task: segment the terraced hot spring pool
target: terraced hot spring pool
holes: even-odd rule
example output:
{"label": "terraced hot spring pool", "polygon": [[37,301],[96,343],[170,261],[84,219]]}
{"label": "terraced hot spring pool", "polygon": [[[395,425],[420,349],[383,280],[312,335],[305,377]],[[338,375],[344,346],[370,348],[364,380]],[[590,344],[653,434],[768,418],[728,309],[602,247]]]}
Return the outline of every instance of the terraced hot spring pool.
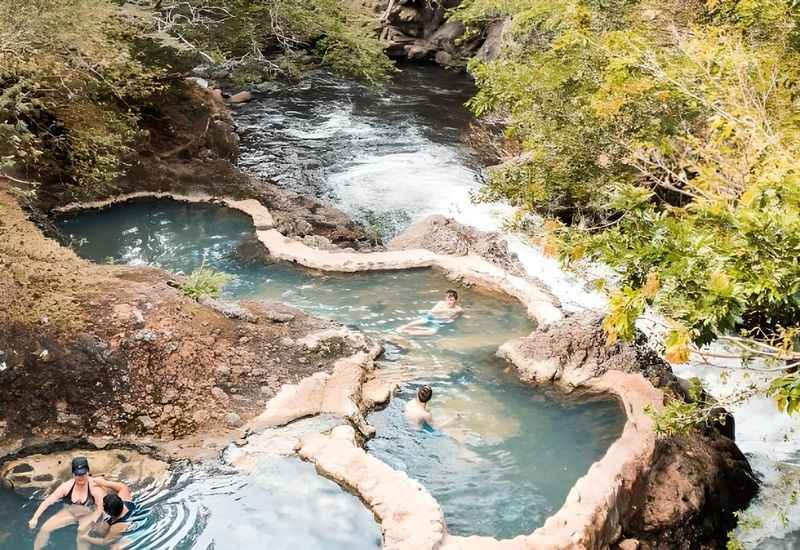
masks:
{"label": "terraced hot spring pool", "polygon": [[[574,402],[521,383],[494,354],[501,343],[528,333],[535,327],[518,303],[472,289],[457,287],[466,315],[430,336],[414,337],[399,335],[396,328],[419,317],[453,285],[440,274],[429,270],[351,274],[317,274],[289,265],[251,259],[253,230],[250,218],[221,206],[167,201],[132,202],[62,218],[57,222],[81,256],[95,261],[158,266],[174,272],[188,273],[204,264],[235,277],[223,292],[230,299],[269,299],[289,303],[318,316],[331,318],[382,337],[388,350],[380,365],[380,376],[400,382],[400,392],[386,409],[369,415],[378,432],[366,448],[377,457],[421,482],[442,505],[449,532],[462,535],[477,534],[505,538],[531,532],[560,507],[573,484],[621,433],[625,418],[617,404],[609,400]],[[406,422],[402,407],[422,383],[432,385],[434,428],[417,429]]]}
{"label": "terraced hot spring pool", "polygon": [[[317,475],[313,466],[294,458],[274,456],[261,459],[252,472],[242,473],[223,466],[206,469],[187,467],[175,472],[166,480],[142,480],[131,487],[141,511],[135,516],[131,531],[126,537],[124,547],[140,550],[239,549],[269,548],[276,550],[373,550],[382,548],[380,530],[371,514],[356,497],[345,492],[334,483]],[[28,550],[32,548],[36,532],[29,529],[27,523],[39,502],[38,495],[19,494],[7,489],[0,489],[0,550]],[[77,528],[73,525],[54,532],[45,548],[63,550],[76,549]],[[42,519],[40,525],[56,512],[60,505],[54,505]]]}

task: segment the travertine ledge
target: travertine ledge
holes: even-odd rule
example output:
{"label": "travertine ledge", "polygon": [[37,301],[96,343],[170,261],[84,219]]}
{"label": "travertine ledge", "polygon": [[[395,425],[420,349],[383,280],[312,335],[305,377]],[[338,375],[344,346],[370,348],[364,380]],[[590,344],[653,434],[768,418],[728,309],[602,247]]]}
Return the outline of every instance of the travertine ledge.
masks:
{"label": "travertine ledge", "polygon": [[396,471],[355,444],[352,428],[343,426],[333,430],[330,435],[315,434],[303,437],[296,451],[304,459],[314,464],[318,472],[357,494],[369,507],[380,521],[383,534],[383,549],[388,550],[434,550],[440,547],[446,531],[443,514],[437,502],[420,483],[409,478],[405,473]]}
{"label": "travertine ledge", "polygon": [[312,248],[299,241],[285,237],[274,227],[274,220],[267,207],[255,199],[236,200],[203,194],[189,195],[155,192],[139,192],[118,196],[107,200],[82,203],[72,203],[54,210],[61,213],[84,209],[101,208],[134,199],[154,198],[191,202],[219,203],[249,215],[253,220],[257,237],[274,258],[295,263],[315,270],[335,272],[354,272],[424,268],[436,268],[445,272],[448,276],[461,279],[466,283],[500,291],[519,300],[527,309],[528,314],[542,325],[562,319],[563,315],[550,295],[527,279],[512,274],[477,255],[455,256],[434,253],[424,249],[361,253],[357,252],[331,251]]}

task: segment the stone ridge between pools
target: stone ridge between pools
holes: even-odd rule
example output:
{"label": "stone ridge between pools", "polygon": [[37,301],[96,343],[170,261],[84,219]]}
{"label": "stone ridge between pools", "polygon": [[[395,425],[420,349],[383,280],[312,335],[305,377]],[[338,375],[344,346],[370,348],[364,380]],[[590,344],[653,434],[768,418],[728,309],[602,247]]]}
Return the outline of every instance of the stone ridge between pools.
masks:
{"label": "stone ridge between pools", "polygon": [[[630,506],[633,487],[649,466],[656,443],[652,419],[645,414],[645,407],[660,408],[664,395],[641,375],[612,370],[598,376],[578,371],[561,371],[554,360],[530,360],[519,348],[518,339],[502,345],[499,354],[514,364],[525,382],[553,384],[569,391],[577,389],[594,394],[614,395],[623,405],[627,419],[622,435],[573,487],[561,509],[533,533],[506,540],[475,536],[465,537],[448,535],[440,506],[422,485],[370,455],[355,443],[355,430],[345,425],[335,429],[330,435],[314,434],[299,439],[295,452],[316,466],[317,471],[358,495],[381,521],[385,550],[546,550],[583,548],[595,550],[606,548],[620,536],[620,519]],[[202,195],[142,192],[124,195],[104,201],[70,204],[55,211],[62,212],[103,207],[139,198],[167,198],[180,201],[218,203],[250,215],[258,237],[273,257],[323,271],[350,272],[434,267],[467,282],[512,295],[527,307],[528,314],[544,326],[565,318],[548,294],[526,279],[514,275],[476,255],[461,257],[439,254],[423,249],[363,253],[322,251],[286,237],[276,230],[269,210],[255,199],[239,200]],[[332,375],[315,375],[297,385],[284,386],[250,427],[255,429],[286,424],[297,418],[328,412],[347,418],[366,437],[370,429],[362,419],[367,405],[361,394],[372,366],[372,357],[363,355],[339,361]],[[309,407],[301,405],[298,399],[313,396]]]}
{"label": "stone ridge between pools", "polygon": [[439,254],[423,249],[402,250],[379,252],[336,252],[312,248],[299,241],[286,237],[274,228],[274,220],[268,208],[255,199],[238,200],[201,194],[185,195],[162,192],[138,192],[118,196],[108,200],[80,203],[72,203],[54,210],[59,213],[100,208],[136,199],[149,198],[164,198],[187,202],[218,203],[247,214],[252,218],[258,239],[268,250],[271,256],[317,270],[336,272],[355,272],[381,270],[400,270],[418,268],[438,268],[452,277],[461,278],[464,282],[495,290],[499,290],[519,300],[527,309],[528,315],[542,325],[563,319],[563,314],[549,294],[526,279],[512,274],[477,255],[455,256]]}

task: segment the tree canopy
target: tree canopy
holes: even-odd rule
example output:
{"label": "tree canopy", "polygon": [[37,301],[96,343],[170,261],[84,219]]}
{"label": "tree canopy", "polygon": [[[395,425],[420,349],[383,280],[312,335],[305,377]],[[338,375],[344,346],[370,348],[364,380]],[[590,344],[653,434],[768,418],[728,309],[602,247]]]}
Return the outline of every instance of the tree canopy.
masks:
{"label": "tree canopy", "polygon": [[[611,340],[633,336],[635,322],[649,304],[668,320],[664,348],[670,362],[685,363],[693,352],[714,359],[702,346],[723,337],[744,360],[763,359],[774,369],[791,371],[800,357],[800,107],[800,2],[780,0],[635,1],[631,0],[465,0],[453,15],[474,27],[508,20],[502,52],[496,60],[470,64],[480,90],[469,105],[476,114],[501,118],[519,154],[492,169],[482,197],[510,201],[522,212],[544,215],[544,242],[567,263],[599,259],[619,273],[619,285],[612,295],[605,326]],[[800,409],[800,376],[789,373],[771,388],[789,412]]]}

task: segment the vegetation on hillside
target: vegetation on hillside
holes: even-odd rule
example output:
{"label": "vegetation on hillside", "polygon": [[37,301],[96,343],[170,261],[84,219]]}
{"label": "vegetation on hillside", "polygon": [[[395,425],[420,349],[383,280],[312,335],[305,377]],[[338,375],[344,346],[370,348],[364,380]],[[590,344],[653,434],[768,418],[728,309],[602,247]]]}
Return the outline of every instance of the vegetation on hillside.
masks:
{"label": "vegetation on hillside", "polygon": [[54,181],[79,184],[88,188],[104,184],[113,179],[120,169],[120,159],[135,136],[137,125],[136,103],[159,87],[158,71],[146,68],[130,55],[128,42],[140,29],[136,19],[121,19],[111,5],[103,0],[70,0],[58,2],[32,0],[28,2],[0,2],[0,169],[13,167],[35,178],[44,173]]}
{"label": "vegetation on hillside", "polygon": [[[499,59],[470,64],[480,90],[469,105],[476,114],[502,119],[516,154],[492,171],[482,198],[507,200],[519,208],[521,220],[530,212],[544,215],[544,244],[568,263],[586,259],[600,260],[620,273],[620,284],[612,295],[605,325],[611,341],[634,335],[634,323],[650,305],[666,319],[664,350],[669,361],[682,364],[694,353],[711,363],[736,357],[767,360],[766,370],[789,371],[800,362],[800,55],[800,2],[783,0],[636,1],[632,0],[465,0],[453,15],[473,26],[510,18]],[[800,408],[800,377],[790,373],[770,388],[789,413]],[[714,354],[702,346],[723,338],[733,351]]]}
{"label": "vegetation on hillside", "polygon": [[111,184],[124,168],[122,161],[141,131],[140,118],[156,94],[180,81],[181,75],[142,45],[160,31],[160,37],[172,35],[173,42],[197,55],[198,63],[209,60],[235,67],[240,81],[250,81],[272,75],[291,76],[319,62],[339,72],[377,84],[392,68],[364,15],[334,0],[239,0],[154,2],[153,9],[118,5],[110,0],[32,0],[24,2],[0,1],[0,172],[24,180],[43,181],[69,187],[76,196]]}
{"label": "vegetation on hillside", "polygon": [[175,35],[186,44],[198,50],[206,61],[230,66],[234,77],[242,83],[278,76],[296,77],[315,63],[320,62],[340,74],[355,77],[374,85],[383,82],[394,66],[384,54],[383,45],[377,36],[374,19],[352,2],[342,2],[337,0],[189,0],[175,3],[162,11],[158,18],[159,27]]}

